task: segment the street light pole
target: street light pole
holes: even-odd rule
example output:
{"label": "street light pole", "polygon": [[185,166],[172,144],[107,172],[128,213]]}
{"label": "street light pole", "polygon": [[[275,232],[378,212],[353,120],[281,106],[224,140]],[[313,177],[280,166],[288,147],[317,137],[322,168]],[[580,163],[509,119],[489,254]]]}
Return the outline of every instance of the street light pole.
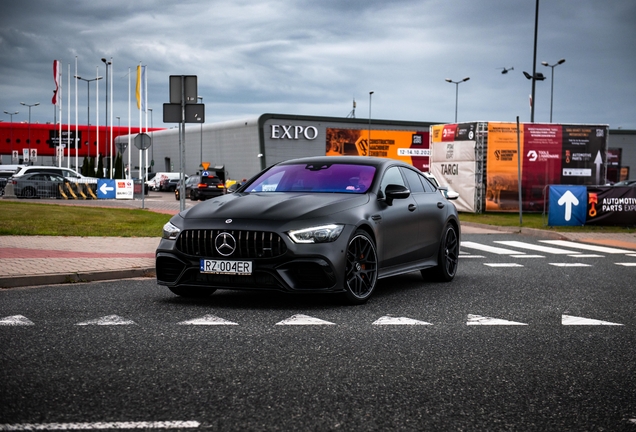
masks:
{"label": "street light pole", "polygon": [[453,81],[449,78],[446,78],[445,81],[456,85],[456,97],[455,116],[455,123],[457,123],[458,102],[458,85],[463,82],[467,81],[471,78],[470,77],[466,77],[459,81]]}
{"label": "street light pole", "polygon": [[12,118],[14,114],[15,115],[19,114],[19,112],[12,112],[4,111],[5,114],[10,115],[10,119],[11,125],[10,134],[12,161],[13,163],[13,122]]}
{"label": "street light pole", "polygon": [[[90,82],[95,81],[102,79],[101,76],[91,79],[82,78],[81,76],[75,75],[75,78],[87,82],[87,128],[88,132],[87,141],[87,156],[90,160]],[[78,139],[78,137],[75,138]]]}
{"label": "street light pole", "polygon": [[552,65],[548,64],[548,62],[544,61],[542,63],[543,66],[549,67],[552,69],[551,74],[551,93],[550,114],[550,123],[552,123],[553,105],[553,97],[554,75],[554,67],[564,63],[566,60],[563,58],[556,63]]}
{"label": "street light pole", "polygon": [[21,101],[21,105],[26,106],[29,108],[29,115],[28,120],[29,124],[28,131],[28,142],[29,160],[31,163],[32,166],[33,164],[31,160],[31,153],[30,149],[31,143],[31,108],[40,104],[39,102],[34,104],[27,104]]}
{"label": "street light pole", "polygon": [[[201,169],[203,169],[203,165],[202,164],[203,160],[202,155],[202,124],[204,123],[201,123],[200,126],[200,163]],[[202,104],[203,98],[202,96],[197,96],[197,98]]]}
{"label": "street light pole", "polygon": [[372,96],[374,93],[374,91],[370,91],[369,94],[369,117],[368,124],[369,122],[368,129],[368,137],[367,152],[367,156],[370,156],[371,144],[371,112],[372,100]]}
{"label": "street light pole", "polygon": [[[112,61],[109,61],[105,58],[101,58],[101,61],[105,64],[106,70],[106,83],[105,118],[105,124],[106,130],[107,142],[110,142],[110,146],[106,145],[107,152],[109,153],[109,165],[108,169],[109,173],[109,178],[112,179],[113,177],[113,169],[112,140],[112,136],[109,137],[109,132],[108,134],[109,126],[109,113],[108,109],[109,95],[109,68],[112,64]],[[112,82],[112,76],[111,79]]]}

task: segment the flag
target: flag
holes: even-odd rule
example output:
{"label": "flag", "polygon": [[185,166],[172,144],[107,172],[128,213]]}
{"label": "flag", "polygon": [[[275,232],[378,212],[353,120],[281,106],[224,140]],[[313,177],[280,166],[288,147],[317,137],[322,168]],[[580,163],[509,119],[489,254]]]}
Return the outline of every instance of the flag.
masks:
{"label": "flag", "polygon": [[145,83],[146,79],[145,74],[145,66],[138,65],[137,68],[136,94],[137,103],[137,107],[143,111],[147,110],[146,109],[145,104]]}
{"label": "flag", "polygon": [[52,100],[52,104],[56,105],[58,104],[58,100],[59,80],[58,82],[59,74],[59,70],[60,62],[56,60],[54,60],[53,65],[53,74],[56,87],[54,91],[54,94]]}

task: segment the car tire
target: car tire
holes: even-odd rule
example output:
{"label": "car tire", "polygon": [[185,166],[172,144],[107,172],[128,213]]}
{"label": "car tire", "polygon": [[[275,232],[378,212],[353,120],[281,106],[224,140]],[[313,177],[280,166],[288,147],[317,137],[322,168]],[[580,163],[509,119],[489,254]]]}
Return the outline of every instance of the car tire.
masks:
{"label": "car tire", "polygon": [[190,199],[191,201],[195,201],[198,199],[195,196],[194,191],[191,191],[190,194]]}
{"label": "car tire", "polygon": [[349,303],[357,305],[365,303],[371,296],[375,288],[377,282],[378,268],[378,260],[376,248],[374,242],[368,233],[362,230],[357,230],[352,237],[347,247],[346,258],[345,281],[345,296]]}
{"label": "car tire", "polygon": [[30,187],[27,187],[22,190],[21,197],[26,198],[36,198],[37,196],[36,190],[34,188]]}
{"label": "car tire", "polygon": [[433,279],[440,282],[449,282],[455,277],[458,268],[460,244],[457,229],[454,225],[450,224],[445,227],[441,238],[438,256],[438,265],[430,269],[422,270],[422,276],[426,279]]}
{"label": "car tire", "polygon": [[198,287],[184,286],[186,287],[169,287],[169,290],[175,294],[181,297],[190,298],[206,298],[212,295],[217,289],[204,288]]}

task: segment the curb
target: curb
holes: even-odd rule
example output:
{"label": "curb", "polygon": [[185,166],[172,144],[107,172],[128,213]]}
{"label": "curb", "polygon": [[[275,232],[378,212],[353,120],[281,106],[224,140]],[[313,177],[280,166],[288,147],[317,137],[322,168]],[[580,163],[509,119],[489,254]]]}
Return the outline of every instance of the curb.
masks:
{"label": "curb", "polygon": [[141,268],[92,272],[84,273],[80,272],[49,274],[21,276],[0,277],[0,289],[12,288],[74,283],[135,278],[140,277],[155,277],[155,267]]}

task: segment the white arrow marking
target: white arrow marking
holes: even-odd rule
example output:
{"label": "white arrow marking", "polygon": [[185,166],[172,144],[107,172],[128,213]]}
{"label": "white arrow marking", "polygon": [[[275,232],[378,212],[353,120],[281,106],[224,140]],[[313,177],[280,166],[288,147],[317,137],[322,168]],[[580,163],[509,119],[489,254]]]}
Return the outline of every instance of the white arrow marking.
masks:
{"label": "white arrow marking", "polygon": [[413,319],[405,317],[400,317],[384,316],[373,322],[373,325],[433,325],[430,323]]}
{"label": "white arrow marking", "polygon": [[22,315],[16,315],[12,316],[9,316],[4,318],[0,320],[0,325],[11,326],[34,325],[36,325],[34,323]]}
{"label": "white arrow marking", "polygon": [[298,314],[276,324],[277,325],[334,325],[336,324],[309,316],[301,314]]}
{"label": "white arrow marking", "polygon": [[107,183],[102,183],[102,184],[100,187],[100,192],[103,194],[107,194],[108,191],[112,191],[116,189],[114,187],[110,187],[105,184]]}
{"label": "white arrow marking", "polygon": [[619,326],[623,326],[623,324],[612,323],[610,322],[592,319],[585,318],[566,315],[562,315],[562,325],[606,325]]}
{"label": "white arrow marking", "polygon": [[566,191],[557,202],[559,206],[565,206],[565,215],[564,217],[565,221],[569,221],[571,219],[572,211],[572,205],[578,206],[579,201],[573,193],[569,190]]}
{"label": "white arrow marking", "polygon": [[596,166],[596,184],[600,184],[600,166],[601,166],[603,162],[602,157],[600,151],[598,151],[595,159],[594,163]]}
{"label": "white arrow marking", "polygon": [[111,315],[100,318],[79,323],[76,325],[83,325],[81,326],[88,325],[132,325],[136,324],[134,321],[128,320],[116,315]]}
{"label": "white arrow marking", "polygon": [[226,320],[210,314],[209,314],[202,317],[178,323],[180,325],[238,325],[237,323]]}
{"label": "white arrow marking", "polygon": [[524,326],[528,325],[528,324],[499,319],[494,318],[468,314],[468,318],[467,325],[519,325]]}

